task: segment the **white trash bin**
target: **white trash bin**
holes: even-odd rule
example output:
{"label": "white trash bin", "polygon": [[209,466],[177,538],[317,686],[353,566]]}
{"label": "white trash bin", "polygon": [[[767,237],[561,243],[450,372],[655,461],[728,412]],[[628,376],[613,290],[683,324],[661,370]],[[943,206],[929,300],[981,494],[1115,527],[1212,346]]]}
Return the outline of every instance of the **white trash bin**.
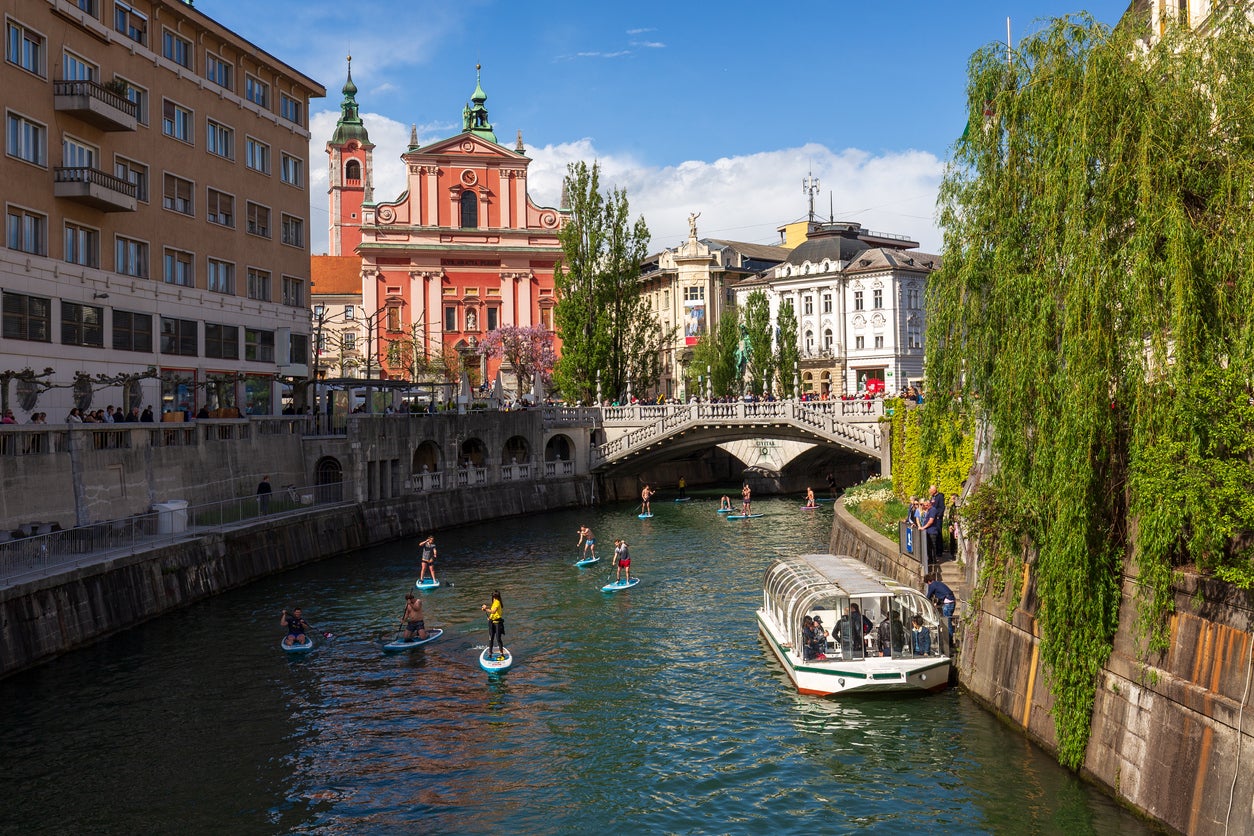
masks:
{"label": "white trash bin", "polygon": [[188,513],[187,508],[189,503],[185,500],[170,500],[152,505],[153,511],[157,512],[157,534],[174,534],[186,532],[187,527]]}

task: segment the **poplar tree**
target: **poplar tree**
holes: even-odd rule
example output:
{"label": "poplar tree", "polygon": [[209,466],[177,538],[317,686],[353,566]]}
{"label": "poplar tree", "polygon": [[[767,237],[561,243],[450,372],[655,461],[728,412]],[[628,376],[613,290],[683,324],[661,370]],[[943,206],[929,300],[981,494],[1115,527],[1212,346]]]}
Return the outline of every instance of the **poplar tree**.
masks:
{"label": "poplar tree", "polygon": [[665,342],[661,328],[639,291],[639,276],[650,236],[643,217],[630,221],[627,194],[621,189],[601,190],[599,164],[570,163],[564,184],[571,215],[558,234],[563,254],[554,278],[558,296],[554,319],[555,329],[562,342],[561,355],[553,372],[553,381],[567,400],[594,401],[599,370],[603,393],[612,398],[625,393],[629,374],[633,393],[643,392],[656,384],[660,376],[660,354]]}
{"label": "poplar tree", "polygon": [[794,389],[794,372],[799,360],[799,327],[792,299],[786,299],[781,304],[777,319],[778,324],[776,365],[781,389],[785,397],[796,397],[798,393]]}
{"label": "poplar tree", "polygon": [[719,397],[740,394],[735,356],[739,338],[739,319],[738,308],[726,307],[720,316],[717,327],[702,334],[693,350],[693,357],[688,369],[688,384],[690,392],[697,393],[704,398],[706,389],[698,390],[698,376],[704,376],[708,367],[711,380],[709,390],[712,396]]}
{"label": "poplar tree", "polygon": [[743,326],[749,341],[750,350],[748,366],[749,383],[749,391],[754,394],[763,395],[768,394],[774,375],[774,364],[769,303],[764,292],[758,289],[747,296],[743,318]]}

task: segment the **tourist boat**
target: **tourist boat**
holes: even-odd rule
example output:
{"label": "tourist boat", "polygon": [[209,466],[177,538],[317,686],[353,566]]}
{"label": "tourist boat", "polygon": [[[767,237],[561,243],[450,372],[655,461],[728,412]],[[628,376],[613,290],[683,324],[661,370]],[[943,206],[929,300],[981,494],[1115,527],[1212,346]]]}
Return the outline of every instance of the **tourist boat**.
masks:
{"label": "tourist boat", "polygon": [[[827,554],[809,554],[774,560],[765,573],[763,606],[756,613],[760,631],[799,692],[822,696],[895,691],[933,691],[948,686],[951,658],[941,653],[941,620],[934,605],[920,592],[883,575],[852,557]],[[802,633],[805,616],[821,619],[820,636],[807,647]],[[922,624],[917,633],[910,628],[916,615]]]}

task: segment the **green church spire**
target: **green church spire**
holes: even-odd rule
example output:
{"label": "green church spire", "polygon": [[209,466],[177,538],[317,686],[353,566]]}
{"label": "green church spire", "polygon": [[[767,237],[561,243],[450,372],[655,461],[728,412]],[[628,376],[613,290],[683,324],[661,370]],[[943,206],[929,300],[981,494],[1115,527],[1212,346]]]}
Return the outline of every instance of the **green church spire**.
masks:
{"label": "green church spire", "polygon": [[496,144],[497,140],[492,124],[488,120],[488,112],[485,105],[487,97],[481,85],[480,77],[481,65],[476,64],[476,87],[471,98],[471,104],[467,104],[463,110],[463,131],[473,133]]}
{"label": "green church spire", "polygon": [[352,80],[351,73],[351,56],[348,56],[348,70],[346,83],[342,89],[344,96],[341,105],[341,116],[337,123],[335,131],[331,140],[331,144],[342,145],[351,140],[356,140],[363,145],[370,145],[367,131],[360,117],[357,103],[355,97],[358,89]]}

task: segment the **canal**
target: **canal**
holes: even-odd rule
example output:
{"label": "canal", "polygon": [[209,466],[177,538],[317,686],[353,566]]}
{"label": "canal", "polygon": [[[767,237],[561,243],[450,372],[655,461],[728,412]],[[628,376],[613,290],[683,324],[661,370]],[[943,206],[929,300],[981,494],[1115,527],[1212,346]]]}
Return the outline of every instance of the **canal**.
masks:
{"label": "canal", "polygon": [[[797,695],[755,632],[763,568],[775,554],[826,550],[832,511],[800,512],[794,499],[754,503],[762,519],[729,522],[715,513],[717,497],[699,496],[689,503],[654,502],[654,519],[641,521],[629,505],[512,519],[438,533],[440,590],[424,593],[428,624],[446,628],[441,640],[403,655],[383,655],[379,642],[390,638],[418,570],[414,543],[388,545],[294,570],[146,624],[0,682],[0,832],[191,833],[841,833],[1148,833],[1144,824],[1056,764],[955,689],[933,696],[826,701]],[[476,664],[488,632],[480,608],[494,588],[501,590],[514,669],[493,681]],[[295,604],[330,638],[302,659],[280,651],[279,611]],[[613,596],[602,593],[614,537],[627,538],[641,585]],[[590,569],[575,569],[577,528],[585,522],[596,532],[602,562]]]}

